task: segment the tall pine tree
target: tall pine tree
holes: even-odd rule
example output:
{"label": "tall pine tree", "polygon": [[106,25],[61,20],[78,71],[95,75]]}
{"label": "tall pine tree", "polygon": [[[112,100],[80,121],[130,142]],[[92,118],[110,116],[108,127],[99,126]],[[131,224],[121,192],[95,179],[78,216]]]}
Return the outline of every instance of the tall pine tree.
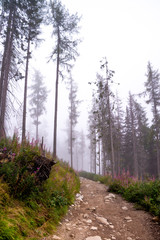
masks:
{"label": "tall pine tree", "polygon": [[46,110],[45,105],[45,101],[46,103],[48,93],[47,89],[44,85],[43,80],[43,78],[40,72],[36,70],[34,76],[33,80],[33,84],[31,87],[31,94],[29,95],[30,99],[30,103],[31,107],[30,108],[31,116],[33,119],[34,120],[33,123],[36,127],[36,139],[38,142],[38,136],[39,136],[38,132],[39,124],[41,123],[39,119]]}
{"label": "tall pine tree", "polygon": [[66,68],[68,71],[72,67],[73,61],[77,60],[76,59],[76,56],[78,56],[77,50],[77,46],[79,42],[79,40],[75,38],[74,37],[75,33],[77,36],[78,30],[78,24],[80,20],[76,13],[71,15],[69,12],[61,2],[57,0],[53,0],[55,1],[50,1],[50,5],[51,13],[49,20],[53,27],[53,34],[56,38],[56,43],[51,54],[51,59],[56,62],[56,72],[55,93],[55,104],[54,125],[53,147],[53,157],[56,157],[57,151],[57,123],[58,101],[58,88],[59,76],[62,75],[62,68]]}
{"label": "tall pine tree", "polygon": [[155,139],[155,148],[157,156],[157,174],[159,178],[160,176],[160,138],[159,140],[160,134],[160,113],[159,109],[160,103],[160,87],[159,89],[160,83],[160,75],[158,71],[159,70],[154,70],[150,63],[149,61],[147,68],[147,72],[146,77],[147,75],[147,80],[145,83],[146,92],[148,96],[147,104],[151,104],[152,108],[153,118],[153,128]]}

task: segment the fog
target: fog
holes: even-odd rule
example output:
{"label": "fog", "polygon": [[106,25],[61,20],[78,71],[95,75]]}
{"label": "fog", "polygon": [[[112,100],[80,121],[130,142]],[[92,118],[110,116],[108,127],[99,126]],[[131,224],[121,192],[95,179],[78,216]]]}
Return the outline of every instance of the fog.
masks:
{"label": "fog", "polygon": [[[78,12],[79,16],[82,16],[80,23],[81,28],[79,36],[82,40],[78,48],[79,56],[76,61],[72,72],[73,78],[76,82],[78,86],[78,99],[82,101],[79,106],[78,110],[80,114],[76,128],[76,131],[80,132],[83,131],[86,139],[86,148],[84,154],[84,169],[89,171],[89,165],[90,157],[87,138],[88,130],[88,111],[90,110],[92,93],[92,87],[87,83],[95,81],[96,74],[100,69],[100,60],[104,57],[108,58],[109,68],[115,71],[114,84],[112,88],[114,92],[118,91],[125,107],[129,91],[135,94],[144,91],[144,83],[146,79],[145,75],[148,61],[153,64],[154,68],[160,68],[160,36],[159,32],[160,20],[160,0],[120,0],[103,0],[99,1],[95,0],[68,0],[62,1],[71,13]],[[29,81],[28,85],[31,87],[34,69],[38,70],[42,73],[46,86],[49,91],[46,107],[47,111],[41,119],[41,124],[39,128],[39,132],[40,140],[43,135],[46,148],[51,151],[53,150],[53,131],[54,115],[55,69],[55,65],[52,61],[48,62],[50,54],[54,45],[54,38],[51,36],[53,28],[44,26],[42,29],[42,33],[41,37],[44,39],[33,52],[33,56],[30,61],[29,70]],[[66,84],[67,78],[59,81],[58,118],[58,131],[57,136],[58,146],[57,153],[58,157],[66,161],[70,161],[67,142],[67,130],[69,114],[68,111],[69,102],[68,98],[69,92],[66,88]],[[21,128],[22,106],[17,105],[18,112],[12,114],[12,118],[8,123],[8,134],[12,134],[14,129],[18,129],[19,134],[21,134]],[[35,128],[30,117],[29,111],[27,109],[27,132],[30,139],[35,138]],[[23,102],[23,90],[24,80],[18,82],[19,88],[16,93],[20,102]],[[29,95],[30,89],[27,90]],[[74,152],[74,157],[77,155]]]}

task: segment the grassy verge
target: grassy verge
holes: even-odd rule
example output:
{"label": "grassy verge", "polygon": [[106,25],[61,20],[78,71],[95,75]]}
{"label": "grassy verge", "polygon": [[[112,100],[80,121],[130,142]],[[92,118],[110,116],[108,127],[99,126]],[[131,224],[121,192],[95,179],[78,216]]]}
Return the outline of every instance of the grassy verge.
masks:
{"label": "grassy verge", "polygon": [[86,178],[94,181],[98,181],[109,186],[109,191],[112,192],[119,194],[126,200],[130,202],[134,203],[136,208],[145,210],[156,216],[160,219],[160,180],[150,179],[148,179],[144,181],[140,181],[131,176],[127,173],[124,172],[113,180],[112,181],[111,176],[103,176],[83,171],[79,173],[79,175]]}
{"label": "grassy verge", "polygon": [[104,176],[88,172],[82,171],[80,173],[79,171],[79,176],[95,181],[97,181],[106,185],[109,185],[111,183],[112,179],[110,175],[108,175]]}
{"label": "grassy verge", "polygon": [[145,210],[151,213],[156,216],[160,217],[160,180],[148,179],[144,181],[136,180],[135,178],[131,177],[126,173],[123,173],[122,175],[114,179],[114,181],[110,184],[109,189],[109,191],[117,193],[122,195],[123,198],[130,202],[134,203],[136,208]]}
{"label": "grassy verge", "polygon": [[79,190],[80,184],[78,176],[75,173],[68,165],[62,162],[58,161],[52,168],[48,179],[40,183],[37,180],[38,172],[34,171],[35,172],[30,171],[32,162],[30,161],[33,157],[41,155],[38,147],[28,143],[22,148],[15,139],[8,139],[0,143],[0,156],[4,155],[9,153],[10,160],[4,159],[0,161],[0,240],[18,240],[31,239],[33,240],[40,239],[52,233],[55,229],[57,224],[66,212],[69,205],[73,203],[75,195]]}

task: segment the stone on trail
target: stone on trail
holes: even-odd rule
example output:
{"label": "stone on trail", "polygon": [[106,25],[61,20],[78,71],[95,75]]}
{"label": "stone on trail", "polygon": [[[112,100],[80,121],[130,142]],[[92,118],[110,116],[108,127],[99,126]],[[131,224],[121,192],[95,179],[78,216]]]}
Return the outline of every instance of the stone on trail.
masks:
{"label": "stone on trail", "polygon": [[83,222],[87,222],[85,223],[90,224],[92,223],[92,220],[90,219],[83,219]]}
{"label": "stone on trail", "polygon": [[79,193],[77,193],[76,196],[76,200],[82,202],[83,200],[83,195]]}
{"label": "stone on trail", "polygon": [[88,237],[84,240],[101,240],[103,239],[99,236],[90,236],[92,237]]}
{"label": "stone on trail", "polygon": [[132,221],[131,217],[128,216],[124,218],[127,222],[131,222]]}
{"label": "stone on trail", "polygon": [[57,240],[61,240],[61,238],[55,235],[54,236],[53,234],[52,239]]}
{"label": "stone on trail", "polygon": [[116,198],[116,196],[114,194],[110,193],[106,196],[105,197],[105,201],[110,200],[110,201]]}
{"label": "stone on trail", "polygon": [[112,224],[108,226],[111,227],[109,228],[114,229],[114,226]]}
{"label": "stone on trail", "polygon": [[108,221],[106,221],[108,220],[103,217],[96,217],[96,218],[100,223],[105,225],[109,225]]}
{"label": "stone on trail", "polygon": [[124,207],[123,205],[122,210],[128,210],[128,209],[125,205]]}
{"label": "stone on trail", "polygon": [[98,228],[94,226],[93,227],[92,225],[91,230],[95,231],[99,229]]}
{"label": "stone on trail", "polygon": [[85,218],[89,218],[89,215],[87,213],[82,216]]}

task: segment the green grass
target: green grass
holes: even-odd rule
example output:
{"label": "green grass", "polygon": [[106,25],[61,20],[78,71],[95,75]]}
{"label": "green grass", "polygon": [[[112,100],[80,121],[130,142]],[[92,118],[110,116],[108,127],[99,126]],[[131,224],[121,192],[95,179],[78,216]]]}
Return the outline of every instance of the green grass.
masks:
{"label": "green grass", "polygon": [[109,186],[109,191],[112,192],[119,194],[126,200],[135,204],[136,209],[142,209],[147,211],[154,215],[159,217],[160,220],[160,180],[147,179],[146,181],[139,181],[134,178],[129,176],[129,173],[122,173],[122,175],[112,180],[111,176],[103,176],[83,171],[79,173],[79,176],[95,181],[98,181],[108,186]]}
{"label": "green grass", "polygon": [[79,176],[89,179],[95,181],[100,181],[98,182],[102,183],[106,185],[109,185],[111,183],[112,179],[110,175],[108,175],[104,176],[88,172],[82,171],[80,173],[79,171]]}
{"label": "green grass", "polygon": [[14,156],[10,162],[1,162],[0,165],[0,240],[25,240],[32,239],[37,240],[49,235],[52,234],[61,218],[68,211],[68,206],[74,202],[75,194],[79,191],[80,183],[79,179],[75,172],[66,164],[62,162],[57,162],[52,168],[48,179],[40,184],[37,183],[33,174],[28,171],[28,162],[35,156],[40,154],[38,147],[27,143],[22,147],[17,141],[17,137],[13,139],[7,139],[0,142],[0,149],[6,151],[12,151],[14,147]]}
{"label": "green grass", "polygon": [[116,179],[111,183],[109,187],[109,191],[117,193],[122,195],[123,198],[128,201],[134,203],[137,209],[142,209],[147,211],[156,216],[160,217],[160,180],[152,180],[140,181],[133,179],[130,177],[126,178],[124,182],[124,177],[121,178],[117,179]]}

